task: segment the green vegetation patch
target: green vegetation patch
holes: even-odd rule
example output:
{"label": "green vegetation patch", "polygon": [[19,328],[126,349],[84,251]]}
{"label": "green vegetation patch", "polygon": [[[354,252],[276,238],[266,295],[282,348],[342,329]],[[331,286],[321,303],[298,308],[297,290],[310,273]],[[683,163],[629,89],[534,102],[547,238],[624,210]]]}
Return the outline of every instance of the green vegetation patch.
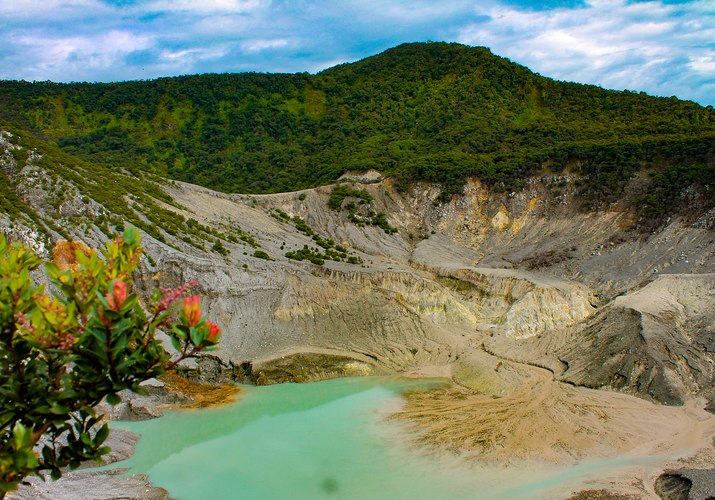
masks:
{"label": "green vegetation patch", "polygon": [[[20,169],[26,166],[30,151],[40,154],[40,158],[35,157],[34,164],[51,179],[44,187],[55,211],[68,198],[70,183],[79,193],[79,198],[84,205],[89,205],[93,199],[107,210],[95,217],[87,215],[79,218],[88,225],[94,225],[110,239],[124,232],[126,222],[144,231],[159,241],[166,242],[165,233],[183,240],[204,251],[202,241],[214,243],[217,238],[228,239],[225,234],[165,207],[162,204],[181,210],[186,210],[172,199],[161,187],[165,180],[148,172],[140,171],[131,172],[111,165],[92,163],[70,155],[55,147],[37,139],[11,123],[0,119],[0,128],[12,134],[12,142],[23,148],[12,150]],[[40,218],[38,214],[17,197],[14,184],[4,173],[0,173],[0,210],[12,219],[23,218],[49,238],[51,229],[66,239],[71,239],[69,234],[49,218]],[[239,235],[244,236],[240,228],[233,228]],[[252,238],[245,238],[254,245]]]}
{"label": "green vegetation patch", "polygon": [[255,257],[270,261],[276,260],[270,257],[265,251],[260,250],[256,250],[253,255]]}
{"label": "green vegetation patch", "polygon": [[362,259],[356,256],[348,256],[346,249],[338,245],[335,249],[326,247],[323,254],[318,248],[312,248],[305,244],[302,249],[295,251],[290,251],[285,254],[286,257],[290,259],[300,261],[307,260],[317,265],[323,265],[326,260],[332,260],[337,262],[344,261],[353,264],[358,264],[362,263]]}
{"label": "green vegetation patch", "polygon": [[352,189],[345,185],[342,184],[335,187],[331,192],[328,203],[330,210],[340,210],[343,202],[348,197],[355,197],[360,199],[363,203],[373,201],[374,198],[364,189],[358,190]]}

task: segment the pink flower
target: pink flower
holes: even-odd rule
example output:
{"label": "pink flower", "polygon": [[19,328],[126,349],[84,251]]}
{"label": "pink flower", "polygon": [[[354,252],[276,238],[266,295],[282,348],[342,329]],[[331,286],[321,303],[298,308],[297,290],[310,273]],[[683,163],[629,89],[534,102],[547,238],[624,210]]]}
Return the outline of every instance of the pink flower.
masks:
{"label": "pink flower", "polygon": [[112,291],[107,294],[106,298],[109,305],[110,309],[117,311],[120,309],[123,303],[126,299],[128,297],[127,286],[125,282],[120,280],[115,280],[113,283],[113,287]]}
{"label": "pink flower", "polygon": [[211,342],[215,342],[218,338],[221,333],[221,328],[217,325],[207,320],[205,325],[209,326],[209,333],[208,340]]}
{"label": "pink flower", "polygon": [[184,311],[189,327],[195,326],[201,319],[202,313],[200,306],[200,297],[196,295],[188,297],[183,300]]}
{"label": "pink flower", "polygon": [[186,291],[190,287],[198,285],[198,281],[192,281],[177,288],[173,289],[159,287],[162,293],[162,297],[159,302],[154,304],[154,305],[160,313],[170,308]]}

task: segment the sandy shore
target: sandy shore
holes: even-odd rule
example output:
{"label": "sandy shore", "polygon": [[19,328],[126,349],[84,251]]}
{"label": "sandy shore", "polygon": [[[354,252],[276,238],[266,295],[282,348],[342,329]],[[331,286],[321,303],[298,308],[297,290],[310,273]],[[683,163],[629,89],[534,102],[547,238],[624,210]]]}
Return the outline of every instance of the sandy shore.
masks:
{"label": "sandy shore", "polygon": [[715,453],[712,443],[715,432],[715,416],[704,411],[704,401],[690,401],[683,407],[660,406],[631,396],[613,392],[581,388],[554,381],[552,373],[543,369],[509,362],[506,366],[513,379],[521,379],[522,383],[506,397],[496,398],[479,394],[457,386],[428,392],[406,394],[406,405],[392,417],[409,421],[422,430],[420,440],[474,456],[477,460],[519,466],[540,462],[563,467],[600,462],[606,459],[623,458],[618,467],[596,467],[586,480],[564,481],[546,498],[567,498],[573,492],[583,489],[606,489],[617,493],[637,495],[633,498],[659,498],[653,489],[653,482],[663,469],[687,466],[698,468],[715,467]]}

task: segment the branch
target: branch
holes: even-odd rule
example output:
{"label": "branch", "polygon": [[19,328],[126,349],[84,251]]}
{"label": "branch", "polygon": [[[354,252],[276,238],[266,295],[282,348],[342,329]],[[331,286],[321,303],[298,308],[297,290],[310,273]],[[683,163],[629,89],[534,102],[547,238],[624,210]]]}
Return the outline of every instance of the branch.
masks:
{"label": "branch", "polygon": [[201,351],[201,348],[195,346],[191,351],[187,353],[188,345],[188,340],[184,349],[184,350],[179,357],[174,361],[164,366],[164,371],[168,371],[175,367],[178,363],[188,358]]}
{"label": "branch", "polygon": [[32,445],[34,446],[48,429],[50,427],[51,423],[50,421],[44,423],[41,427],[33,432],[32,437]]}

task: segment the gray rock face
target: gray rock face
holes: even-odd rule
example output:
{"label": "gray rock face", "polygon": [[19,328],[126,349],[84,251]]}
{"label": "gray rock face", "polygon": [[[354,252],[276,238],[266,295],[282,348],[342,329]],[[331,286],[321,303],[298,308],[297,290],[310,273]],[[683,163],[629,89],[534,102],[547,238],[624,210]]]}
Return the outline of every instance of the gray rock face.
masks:
{"label": "gray rock face", "polygon": [[317,381],[331,378],[357,376],[368,376],[382,373],[369,359],[360,360],[353,357],[322,353],[306,352],[263,361],[254,362],[245,368],[245,380],[256,385],[266,385],[276,383]]}
{"label": "gray rock face", "polygon": [[[271,368],[263,371],[262,383],[312,378],[299,363],[315,364],[315,378],[342,371],[325,369],[320,353],[361,360],[380,373],[451,365],[482,345],[493,354],[549,368],[562,380],[584,386],[620,390],[663,403],[678,404],[711,386],[715,333],[712,329],[711,271],[715,271],[715,240],[710,230],[676,220],[659,233],[644,238],[629,230],[632,220],[625,210],[586,214],[546,196],[549,183],[565,179],[535,179],[526,190],[508,195],[491,194],[477,182],[469,183],[463,196],[435,208],[432,202],[439,192],[438,186],[418,185],[406,196],[395,192],[386,181],[363,185],[375,198],[370,207],[387,213],[390,223],[401,231],[392,236],[375,227],[360,228],[347,220],[345,213],[328,210],[329,186],[306,191],[304,201],[295,193],[255,196],[225,196],[182,183],[169,193],[207,221],[232,220],[254,236],[275,261],[265,261],[241,255],[240,249],[223,260],[176,251],[148,241],[146,246],[158,265],[145,271],[140,283],[146,288],[198,279],[205,309],[224,326],[225,334],[216,358],[197,365],[205,380],[259,381],[255,372],[246,373],[269,360]],[[328,261],[323,267],[283,259],[283,252],[312,242],[289,223],[281,223],[267,215],[274,208],[302,217],[316,232],[358,252],[364,267]],[[530,259],[549,252],[567,257]],[[425,238],[406,238],[408,231]],[[567,187],[564,196],[575,196]]]}
{"label": "gray rock face", "polygon": [[655,486],[655,492],[664,500],[706,500],[715,498],[715,469],[679,469],[677,470],[667,470],[656,479]]}
{"label": "gray rock face", "polygon": [[85,469],[106,465],[124,460],[132,456],[140,435],[121,429],[112,429],[105,443],[113,450],[103,457],[103,463],[86,462],[80,466],[80,469],[72,472],[65,470],[61,479],[54,481],[48,477],[44,478],[32,477],[27,478],[28,485],[21,485],[16,492],[11,493],[8,497],[24,500],[171,500],[167,491],[162,488],[154,487],[145,475],[120,476],[129,469],[116,469],[104,471],[93,471]]}
{"label": "gray rock face", "polygon": [[687,396],[697,391],[700,383],[709,383],[711,366],[704,354],[693,347],[683,334],[674,329],[661,325],[634,309],[612,308],[598,315],[582,332],[579,341],[558,351],[559,360],[567,365],[566,371],[558,378],[574,384],[594,388],[610,388],[648,397],[665,404],[678,405],[683,404]]}
{"label": "gray rock face", "polygon": [[[143,244],[148,257],[135,281],[137,290],[151,290],[197,280],[204,309],[224,330],[220,350],[193,365],[199,378],[214,382],[241,380],[266,383],[356,373],[387,373],[448,367],[469,358],[483,346],[494,354],[547,367],[564,380],[575,384],[621,390],[661,402],[677,404],[690,395],[710,389],[715,341],[708,293],[713,285],[700,281],[696,292],[689,289],[687,276],[707,277],[715,271],[715,239],[711,227],[712,214],[701,214],[691,220],[674,219],[663,229],[645,236],[634,229],[635,218],[626,208],[634,202],[643,180],[634,177],[623,202],[589,214],[579,209],[575,174],[534,177],[521,192],[492,193],[476,179],[468,182],[462,195],[434,206],[442,186],[418,183],[408,193],[398,193],[389,181],[372,172],[361,185],[374,199],[359,209],[385,213],[388,223],[399,231],[390,235],[375,225],[356,225],[345,212],[327,208],[332,186],[272,195],[227,195],[184,183],[162,186],[178,205],[161,205],[223,232],[239,226],[254,240],[222,243],[230,253],[225,256],[201,250],[166,232],[168,246],[143,233]],[[7,139],[0,144],[5,167],[28,202],[40,212],[56,217],[102,213],[106,209],[94,200],[78,202],[76,186],[63,179],[66,207],[55,207],[33,155],[22,170],[12,166],[12,145]],[[345,247],[362,265],[327,260],[323,266],[289,260],[284,253],[317,244],[292,222],[270,215],[275,209],[303,219],[317,234]],[[114,418],[142,419],[160,415],[161,407],[129,399],[119,407],[103,409]],[[67,232],[95,247],[101,236],[93,227],[75,231],[68,219]],[[5,233],[19,235],[25,228],[0,223]],[[252,257],[258,244],[274,261]],[[669,281],[663,290],[652,287]]]}
{"label": "gray rock face", "polygon": [[148,396],[141,396],[128,390],[123,390],[119,394],[123,400],[113,407],[104,401],[95,407],[97,413],[105,415],[105,421],[117,420],[122,421],[142,421],[163,416],[162,408],[172,405],[184,404],[190,402],[189,398],[180,393],[166,391],[164,383],[155,379],[142,382],[141,386],[148,392]]}
{"label": "gray rock face", "polygon": [[28,478],[29,486],[23,486],[10,497],[22,500],[171,500],[169,494],[165,489],[152,486],[145,475],[133,475],[125,477],[119,476],[129,470],[125,469],[115,469],[107,472],[93,471],[78,471],[65,474],[62,478],[57,481],[48,480],[43,482],[40,478],[34,477]]}
{"label": "gray rock face", "polygon": [[715,275],[664,275],[645,286],[617,298],[587,318],[569,328],[547,334],[524,342],[512,341],[498,337],[489,339],[485,344],[488,350],[496,354],[545,367],[553,371],[558,379],[577,385],[623,391],[665,404],[678,405],[694,394],[700,392],[709,397],[713,374],[712,339],[711,329],[715,300],[711,291],[715,284]]}
{"label": "gray rock face", "polygon": [[643,288],[618,298],[593,317],[579,334],[579,341],[558,351],[559,359],[569,365],[561,378],[566,381],[595,388],[604,387],[625,391],[666,404],[682,404],[687,397],[712,384],[713,360],[706,347],[710,341],[707,333],[700,327],[704,324],[712,324],[715,299],[710,292],[715,285],[715,275],[684,276],[662,276]]}

